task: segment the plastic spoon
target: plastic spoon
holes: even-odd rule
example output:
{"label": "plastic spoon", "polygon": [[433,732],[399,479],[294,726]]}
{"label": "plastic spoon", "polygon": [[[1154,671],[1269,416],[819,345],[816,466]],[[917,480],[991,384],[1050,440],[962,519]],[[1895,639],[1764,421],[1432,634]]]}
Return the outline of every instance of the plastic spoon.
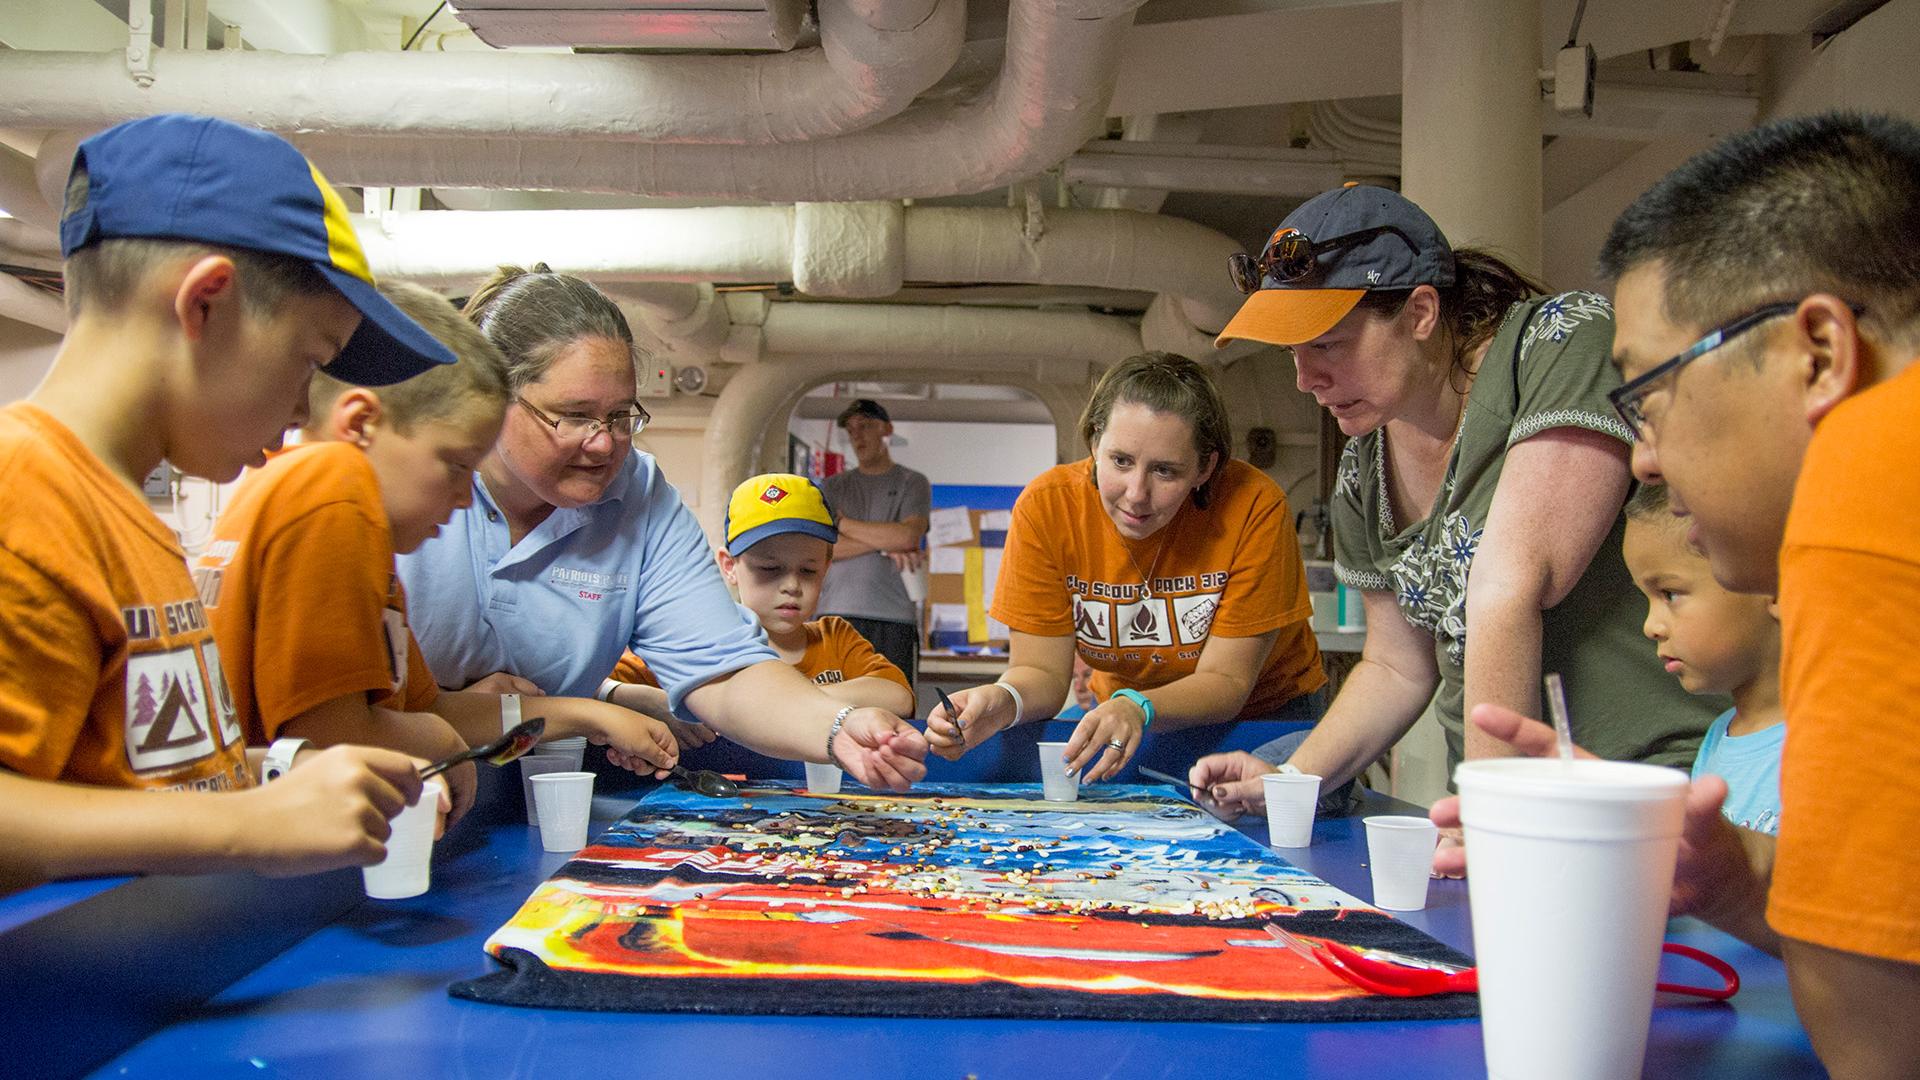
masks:
{"label": "plastic spoon", "polygon": [[499,739],[483,746],[466,750],[428,765],[421,769],[419,774],[422,779],[430,778],[457,764],[470,760],[481,759],[494,766],[502,766],[523,756],[537,744],[544,731],[545,719],[533,716],[505,732]]}
{"label": "plastic spoon", "polygon": [[670,768],[671,775],[687,784],[692,790],[705,796],[717,798],[728,798],[737,796],[739,792],[738,785],[717,772],[705,769],[692,771],[677,763]]}

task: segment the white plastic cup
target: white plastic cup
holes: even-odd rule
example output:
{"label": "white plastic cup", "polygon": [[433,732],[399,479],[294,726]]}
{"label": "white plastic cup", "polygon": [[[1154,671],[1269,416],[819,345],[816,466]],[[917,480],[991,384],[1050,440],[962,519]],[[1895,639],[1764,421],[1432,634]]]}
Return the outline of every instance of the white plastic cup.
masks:
{"label": "white plastic cup", "polygon": [[1044,799],[1051,802],[1077,801],[1079,774],[1067,772],[1065,760],[1067,742],[1041,742],[1037,744]]}
{"label": "white plastic cup", "polygon": [[536,791],[532,783],[535,776],[547,773],[580,771],[579,766],[572,757],[566,754],[554,754],[536,753],[523,756],[519,762],[522,774],[524,795],[528,824],[538,827],[539,822]]}
{"label": "white plastic cup", "polygon": [[1649,765],[1603,761],[1517,758],[1464,762],[1455,772],[1468,857],[1471,916],[1477,955],[1486,1062],[1492,1080],[1551,1076],[1561,1080],[1633,1080],[1641,1075],[1688,783],[1685,772]]}
{"label": "white plastic cup", "polygon": [[823,763],[805,762],[806,789],[812,794],[827,795],[839,794],[841,788],[843,772],[838,766]]}
{"label": "white plastic cup", "polygon": [[1364,819],[1368,844],[1369,862],[1375,907],[1395,911],[1419,911],[1425,907],[1438,835],[1437,826],[1428,818],[1412,816],[1375,816]]}
{"label": "white plastic cup", "polygon": [[538,744],[533,753],[540,756],[567,756],[570,761],[570,771],[580,771],[584,761],[584,751],[588,741],[583,735],[546,741]]}
{"label": "white plastic cup", "polygon": [[926,599],[929,581],[929,568],[923,561],[917,569],[901,570],[900,575],[909,600],[916,604],[923,603]]}
{"label": "white plastic cup", "polygon": [[440,796],[445,789],[440,782],[430,780],[424,784],[419,799],[405,808],[390,821],[391,833],[386,842],[386,856],[380,863],[361,868],[366,896],[376,899],[400,899],[421,895],[428,890],[430,882],[430,864]]}
{"label": "white plastic cup", "polygon": [[580,771],[556,771],[536,775],[532,780],[537,804],[540,810],[540,829],[543,848],[549,852],[577,851],[585,846],[591,811],[594,774]]}
{"label": "white plastic cup", "polygon": [[1269,773],[1262,776],[1271,846],[1277,848],[1300,848],[1310,846],[1321,780],[1318,775],[1290,773]]}

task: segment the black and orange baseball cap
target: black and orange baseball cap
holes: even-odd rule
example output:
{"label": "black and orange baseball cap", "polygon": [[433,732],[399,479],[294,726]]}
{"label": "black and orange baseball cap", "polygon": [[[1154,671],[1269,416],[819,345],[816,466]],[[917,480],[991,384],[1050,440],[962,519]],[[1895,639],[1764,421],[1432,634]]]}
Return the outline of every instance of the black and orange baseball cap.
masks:
{"label": "black and orange baseball cap", "polygon": [[1394,191],[1375,186],[1354,184],[1322,193],[1301,205],[1276,228],[1258,259],[1236,253],[1230,261],[1231,275],[1248,300],[1215,340],[1216,348],[1238,338],[1288,347],[1317,338],[1343,319],[1368,291],[1409,289],[1422,284],[1444,288],[1455,281],[1455,263],[1451,246],[1435,222],[1415,204]]}

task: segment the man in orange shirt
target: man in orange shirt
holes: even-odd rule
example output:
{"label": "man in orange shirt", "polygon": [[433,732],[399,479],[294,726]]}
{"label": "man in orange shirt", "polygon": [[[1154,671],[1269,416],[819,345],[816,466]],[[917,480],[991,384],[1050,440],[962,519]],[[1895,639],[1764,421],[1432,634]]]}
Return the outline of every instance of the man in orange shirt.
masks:
{"label": "man in orange shirt", "polygon": [[1124,360],[1102,375],[1080,424],[1092,458],[1048,470],[1027,486],[1016,503],[990,614],[1012,630],[1010,664],[1001,681],[953,694],[957,717],[938,707],[929,714],[928,742],[940,754],[954,759],[1007,726],[1055,716],[1068,695],[1075,652],[1089,663],[1098,704],[1081,719],[1068,744],[1069,771],[1090,767],[1089,782],[1112,776],[1139,751],[1151,724],[1167,730],[1245,719],[1317,720],[1325,683],[1291,515],[1280,487],[1248,463],[1230,459],[1231,435],[1219,390],[1199,363],[1171,354],[1150,353]]}
{"label": "man in orange shirt", "polygon": [[390,751],[345,747],[317,755],[274,784],[256,788],[217,649],[176,538],[143,502],[140,481],[164,459],[188,474],[229,481],[301,415],[308,378],[321,365],[358,382],[393,382],[453,358],[376,292],[341,202],[317,171],[280,137],[210,118],[166,114],[122,124],[82,142],[75,157],[61,230],[70,326],[50,371],[29,399],[0,414],[0,680],[0,831],[10,839],[0,865],[0,888],[63,875],[249,868],[272,873],[300,873],[380,861],[390,818],[422,791],[412,760]]}
{"label": "man in orange shirt", "polygon": [[[414,550],[471,499],[471,474],[496,441],[508,399],[505,364],[497,349],[445,299],[415,285],[385,284],[381,293],[453,350],[459,361],[376,392],[317,375],[308,402],[322,440],[286,449],[244,480],[195,565],[195,577],[228,666],[236,708],[249,743],[377,744],[435,760],[492,741],[519,720],[519,697],[471,691],[440,692],[408,625],[405,598],[394,569],[394,555]],[[548,739],[581,735],[643,760],[647,773],[675,762],[671,739],[660,722],[590,698],[539,698]],[[472,804],[475,767],[465,764],[448,771],[455,820]]]}
{"label": "man in orange shirt", "polygon": [[[846,704],[883,708],[900,715],[910,715],[915,707],[912,689],[900,668],[879,653],[851,623],[835,615],[812,621],[838,533],[835,520],[819,488],[806,478],[791,474],[765,474],[744,480],[731,495],[725,522],[726,547],[715,554],[723,575],[738,594],[741,604],[754,612],[778,656],[812,680],[828,696]],[[658,716],[668,715],[665,694],[640,658],[628,652],[602,689],[603,697]]]}
{"label": "man in orange shirt", "polygon": [[[1616,359],[1627,382],[1613,393],[1617,409],[1637,433],[1633,470],[1645,482],[1663,482],[1721,583],[1738,591],[1778,594],[1782,625],[1781,694],[1787,717],[1777,855],[1772,859],[1718,813],[1725,783],[1711,776],[1693,785],[1673,904],[1760,944],[1777,930],[1799,1016],[1835,1080],[1911,1077],[1920,1050],[1920,849],[1911,834],[1920,804],[1920,671],[1911,658],[1920,628],[1920,380],[1920,173],[1920,128],[1888,117],[1829,114],[1779,121],[1727,140],[1662,179],[1621,215],[1602,250],[1602,270],[1616,282]],[[1482,708],[1474,722],[1533,753],[1551,753],[1551,733],[1509,712]],[[1443,803],[1433,814],[1444,825],[1457,819],[1457,807]]]}

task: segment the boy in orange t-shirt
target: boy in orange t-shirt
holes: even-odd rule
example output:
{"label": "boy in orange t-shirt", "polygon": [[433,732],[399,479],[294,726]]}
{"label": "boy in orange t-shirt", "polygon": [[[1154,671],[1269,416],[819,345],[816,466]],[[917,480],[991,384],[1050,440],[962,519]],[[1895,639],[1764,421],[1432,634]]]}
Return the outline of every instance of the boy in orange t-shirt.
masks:
{"label": "boy in orange t-shirt", "polygon": [[176,538],[143,502],[140,481],[164,459],[188,474],[228,481],[300,416],[307,379],[322,364],[356,381],[391,382],[452,358],[377,294],[340,201],[313,167],[280,137],[210,118],[166,114],[122,124],[82,142],[74,159],[61,230],[70,325],[51,369],[29,398],[0,413],[0,660],[0,831],[10,840],[0,862],[0,889],[50,877],[129,872],[183,873],[242,868],[283,875],[378,862],[389,819],[422,791],[412,760],[391,751],[347,747],[306,758],[283,779],[257,789],[217,647]]}
{"label": "boy in orange t-shirt", "polygon": [[[236,708],[250,743],[263,744],[284,738],[329,745],[350,742],[387,746],[434,760],[492,741],[516,719],[518,699],[485,692],[440,692],[408,626],[405,599],[394,569],[394,555],[415,550],[470,498],[473,471],[497,439],[508,397],[505,362],[495,347],[442,296],[416,286],[388,283],[381,292],[454,351],[459,361],[379,392],[315,378],[306,437],[324,439],[288,449],[245,478],[194,569],[217,638],[228,658]],[[584,735],[665,768],[675,761],[671,738],[656,720],[588,699],[540,699],[548,738]],[[474,799],[475,767],[467,763],[448,771],[456,819]]]}
{"label": "boy in orange t-shirt", "polygon": [[[848,621],[833,615],[811,622],[838,532],[820,489],[806,478],[791,474],[762,474],[739,484],[730,499],[725,526],[727,545],[715,555],[725,578],[738,594],[741,604],[755,613],[776,652],[836,700],[858,706],[883,708],[900,715],[910,715],[915,705],[912,690],[900,668],[879,654]],[[629,652],[601,688],[604,698],[658,715],[665,712],[665,696],[642,659]]]}

